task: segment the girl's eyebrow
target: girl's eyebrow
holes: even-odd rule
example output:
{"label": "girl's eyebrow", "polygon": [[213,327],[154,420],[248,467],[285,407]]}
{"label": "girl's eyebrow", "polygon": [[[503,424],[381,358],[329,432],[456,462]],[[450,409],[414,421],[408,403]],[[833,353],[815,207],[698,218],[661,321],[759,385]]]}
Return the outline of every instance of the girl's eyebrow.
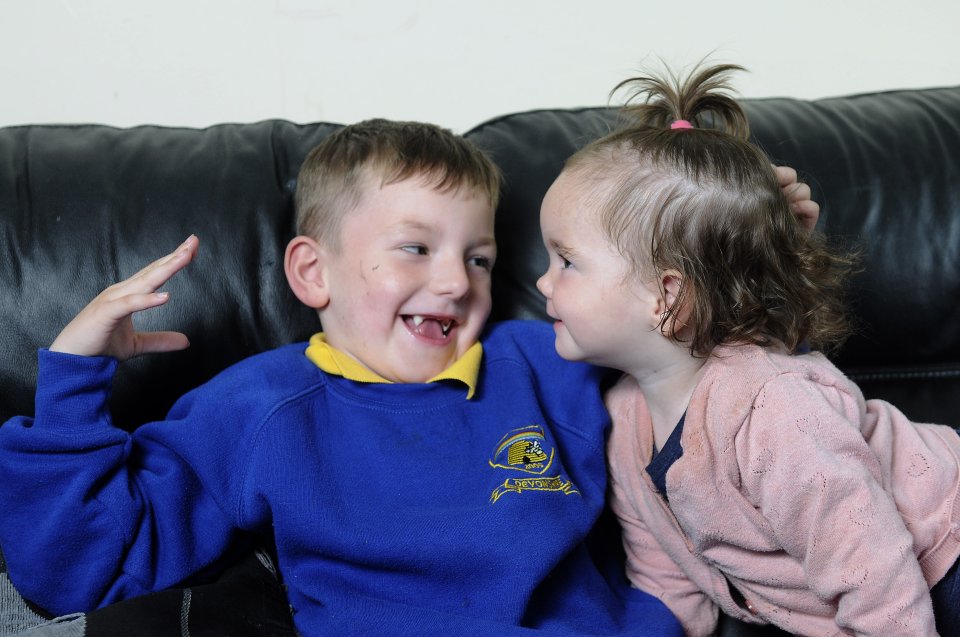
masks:
{"label": "girl's eyebrow", "polygon": [[551,239],[549,243],[551,248],[557,251],[558,253],[569,254],[573,253],[573,249],[561,243],[554,239]]}
{"label": "girl's eyebrow", "polygon": [[474,248],[496,247],[496,239],[492,236],[485,236],[480,238],[475,242],[471,245]]}

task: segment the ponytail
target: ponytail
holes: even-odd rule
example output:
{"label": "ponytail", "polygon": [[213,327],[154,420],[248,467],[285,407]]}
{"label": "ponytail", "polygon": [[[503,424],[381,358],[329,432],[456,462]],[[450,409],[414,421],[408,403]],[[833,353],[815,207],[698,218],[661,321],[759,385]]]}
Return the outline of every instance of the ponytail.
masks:
{"label": "ponytail", "polygon": [[737,71],[744,71],[743,67],[731,64],[723,64],[694,70],[685,80],[668,71],[665,76],[649,75],[630,78],[618,84],[610,95],[629,88],[624,114],[639,125],[662,129],[673,128],[674,123],[680,121],[690,122],[693,128],[699,129],[707,126],[705,115],[711,114],[711,128],[722,130],[738,139],[746,141],[749,137],[749,126],[747,117],[741,106],[731,95],[730,75]]}

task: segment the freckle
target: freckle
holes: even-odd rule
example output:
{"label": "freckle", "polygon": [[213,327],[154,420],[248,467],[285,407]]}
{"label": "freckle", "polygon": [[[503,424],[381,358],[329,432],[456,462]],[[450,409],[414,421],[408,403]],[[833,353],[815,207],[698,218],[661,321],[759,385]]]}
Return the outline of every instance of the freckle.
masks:
{"label": "freckle", "polygon": [[375,271],[379,269],[380,265],[379,264],[374,266],[371,269],[371,271]]}

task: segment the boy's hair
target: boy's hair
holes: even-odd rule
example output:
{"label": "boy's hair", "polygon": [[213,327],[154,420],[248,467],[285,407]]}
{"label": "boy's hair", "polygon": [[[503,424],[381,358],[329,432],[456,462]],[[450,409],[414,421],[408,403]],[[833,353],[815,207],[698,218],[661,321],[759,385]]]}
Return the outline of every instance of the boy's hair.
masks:
{"label": "boy's hair", "polygon": [[383,119],[372,119],[342,128],[326,138],[308,154],[299,172],[295,196],[297,233],[311,237],[335,250],[339,248],[340,227],[343,216],[357,206],[368,188],[379,187],[412,178],[422,178],[425,184],[443,192],[451,192],[465,188],[474,191],[488,200],[492,208],[496,207],[499,197],[499,171],[490,159],[472,143],[446,129],[428,123],[391,121]]}
{"label": "boy's hair", "polygon": [[[841,296],[855,257],[833,254],[820,234],[810,235],[791,211],[768,157],[748,140],[749,130],[746,116],[740,105],[726,94],[728,73],[742,68],[731,64],[695,69],[683,82],[674,75],[631,78],[614,88],[635,87],[628,101],[644,98],[625,111],[640,122],[593,142],[568,160],[565,170],[598,186],[601,228],[631,265],[631,275],[649,277],[673,269],[684,276],[679,296],[661,323],[679,343],[678,326],[688,326],[680,333],[694,355],[707,355],[718,344],[748,342],[765,346],[780,342],[792,351],[804,341],[819,348],[839,347],[849,330]],[[704,114],[710,113],[713,128],[704,128]]]}

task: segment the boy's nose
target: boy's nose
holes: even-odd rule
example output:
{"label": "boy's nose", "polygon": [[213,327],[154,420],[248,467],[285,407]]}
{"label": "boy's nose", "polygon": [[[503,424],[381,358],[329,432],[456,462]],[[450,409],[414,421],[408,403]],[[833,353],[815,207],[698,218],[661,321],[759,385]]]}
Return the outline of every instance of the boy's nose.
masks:
{"label": "boy's nose", "polygon": [[432,279],[432,287],[435,293],[445,296],[451,296],[455,298],[460,298],[466,295],[470,288],[470,281],[466,266],[463,262],[450,260],[444,263],[438,263]]}

